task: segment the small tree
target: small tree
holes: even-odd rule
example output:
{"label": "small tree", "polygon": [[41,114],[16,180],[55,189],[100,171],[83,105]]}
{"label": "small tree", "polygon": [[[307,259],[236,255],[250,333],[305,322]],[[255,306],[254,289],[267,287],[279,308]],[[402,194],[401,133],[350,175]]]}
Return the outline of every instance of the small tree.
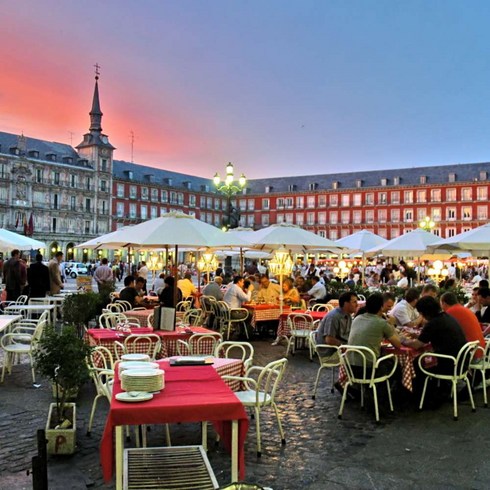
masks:
{"label": "small tree", "polygon": [[99,294],[92,292],[87,292],[85,293],[73,294],[66,297],[63,304],[63,321],[67,324],[73,325],[77,328],[80,338],[83,334],[84,328],[88,323],[89,321],[94,319],[98,313],[101,300]]}
{"label": "small tree", "polygon": [[57,332],[54,327],[49,326],[40,341],[35,356],[35,365],[40,374],[48,378],[55,384],[56,394],[56,410],[59,424],[66,418],[65,412],[67,399],[70,393],[79,389],[84,383],[90,379],[90,373],[87,360],[92,348],[85,343],[79,336],[74,326],[64,326],[61,332]]}

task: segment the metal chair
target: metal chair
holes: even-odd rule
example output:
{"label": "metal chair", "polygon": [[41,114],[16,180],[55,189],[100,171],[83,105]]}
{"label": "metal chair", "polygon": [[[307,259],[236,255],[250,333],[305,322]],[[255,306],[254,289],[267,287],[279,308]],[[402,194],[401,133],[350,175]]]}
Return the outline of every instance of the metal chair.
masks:
{"label": "metal chair", "polygon": [[199,308],[194,308],[186,311],[183,316],[181,322],[182,320],[182,323],[194,326],[198,326],[203,325],[203,311]]}
{"label": "metal chair", "polygon": [[[340,365],[340,350],[338,346],[323,344],[316,344],[316,331],[312,331],[310,334],[310,345],[314,350],[319,360],[320,364],[315,381],[312,399],[315,399],[321,373],[323,369],[331,368],[332,380],[331,393],[334,393],[335,371]],[[325,355],[326,349],[334,349],[330,356]]]}
{"label": "metal chair", "polygon": [[247,373],[248,369],[252,366],[253,362],[254,350],[253,345],[247,342],[242,342],[224,341],[217,345],[215,351],[214,356],[226,358],[241,359],[244,365],[245,373]]}
{"label": "metal chair", "polygon": [[122,354],[140,353],[149,355],[151,360],[155,360],[161,349],[161,338],[156,334],[132,334],[124,339],[124,344],[118,341],[114,341],[114,349],[117,359],[120,360]]}
{"label": "metal chair", "polygon": [[[386,384],[391,412],[394,411],[390,389],[389,380],[396,370],[397,362],[397,358],[394,354],[390,354],[377,359],[375,353],[367,347],[361,346],[340,346],[340,354],[341,365],[345,368],[348,379],[344,387],[338,418],[341,420],[349,386],[356,384],[361,384],[361,407],[364,407],[364,385],[373,390],[373,394],[375,409],[375,414],[376,422],[379,422],[379,411],[376,385],[385,381]],[[379,374],[377,371],[387,359],[394,359],[394,364],[388,373]],[[359,375],[359,370],[362,370],[362,375]]]}
{"label": "metal chair", "polygon": [[119,313],[123,313],[126,311],[126,307],[122,303],[116,302],[115,302],[107,305],[106,308],[109,312]]}
{"label": "metal chair", "polygon": [[230,308],[226,302],[222,301],[217,301],[218,311],[218,316],[219,328],[221,335],[227,334],[227,341],[230,337],[232,328],[236,327],[242,323],[247,339],[249,338],[246,326],[246,321],[249,315],[249,311],[244,308]]}
{"label": "metal chair", "polygon": [[[473,358],[470,364],[470,370],[475,371],[480,371],[481,373],[483,390],[484,398],[484,406],[488,408],[487,394],[486,375],[486,371],[490,369],[490,339],[486,339],[486,345],[484,349],[479,345],[475,351],[482,351],[482,356],[478,362]],[[473,382],[475,378],[473,375]]]}
{"label": "metal chair", "polygon": [[216,350],[217,346],[219,346],[222,340],[221,334],[203,334],[197,333],[190,336],[190,338],[186,341],[179,339],[177,341],[177,351],[179,355],[184,356],[188,355],[197,356],[213,356]]}
{"label": "metal chair", "polygon": [[128,311],[133,309],[133,308],[130,302],[125,300],[118,299],[117,298],[114,302],[121,305],[125,309],[122,311]]}
{"label": "metal chair", "polygon": [[[469,371],[471,362],[479,343],[477,340],[472,342],[467,342],[460,350],[456,357],[448,355],[431,352],[422,353],[418,360],[420,370],[426,375],[422,394],[419,406],[422,410],[425,397],[428,381],[430,377],[440,380],[450,381],[452,385],[453,409],[453,416],[455,421],[458,421],[457,398],[457,382],[461,380],[465,381],[468,391],[473,412],[476,411],[470,383],[467,376]],[[426,369],[424,365],[424,359],[429,356],[438,359],[444,359],[453,362],[453,372],[450,374],[443,374],[432,372]]]}
{"label": "metal chair", "polygon": [[[245,407],[253,408],[256,422],[257,442],[257,457],[261,456],[260,412],[267,407],[272,407],[275,413],[281,438],[281,442],[284,446],[286,442],[277,406],[275,402],[275,398],[279,384],[284,374],[288,362],[286,358],[283,358],[272,362],[263,367],[254,366],[249,369],[246,377],[232,376],[223,376],[223,379],[241,381],[244,385],[246,389],[242,391],[235,392],[235,394]],[[257,379],[250,377],[256,375]]]}
{"label": "metal chair", "polygon": [[286,352],[286,356],[288,356],[291,348],[292,355],[296,354],[295,353],[297,339],[303,342],[308,346],[310,352],[310,359],[312,359],[312,351],[309,345],[310,333],[315,329],[315,325],[313,319],[309,314],[297,313],[292,313],[288,315],[287,321],[290,331],[290,335],[288,338],[288,344]]}
{"label": "metal chair", "polygon": [[318,304],[320,303],[312,305],[311,310],[312,311],[329,311],[327,305],[325,304]]}
{"label": "metal chair", "polygon": [[216,323],[216,316],[217,300],[212,296],[208,296],[204,295],[200,298],[200,302],[204,317],[203,321],[207,324],[209,328],[214,328]]}

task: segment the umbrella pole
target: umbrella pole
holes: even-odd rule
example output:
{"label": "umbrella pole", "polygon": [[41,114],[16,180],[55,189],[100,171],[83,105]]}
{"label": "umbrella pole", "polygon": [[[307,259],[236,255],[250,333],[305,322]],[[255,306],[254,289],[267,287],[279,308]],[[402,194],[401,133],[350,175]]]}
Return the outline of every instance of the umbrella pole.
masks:
{"label": "umbrella pole", "polygon": [[243,249],[244,248],[240,247],[240,274],[243,275],[244,273],[244,264]]}
{"label": "umbrella pole", "polygon": [[178,300],[178,296],[177,289],[178,289],[177,285],[178,279],[177,267],[178,259],[177,261],[178,253],[178,245],[175,245],[175,255],[173,263],[173,267],[174,285],[174,308],[177,304]]}
{"label": "umbrella pole", "polygon": [[417,257],[417,283],[420,284],[420,257]]}
{"label": "umbrella pole", "polygon": [[131,259],[131,246],[128,246],[128,271],[127,275],[131,275],[132,274]]}
{"label": "umbrella pole", "polygon": [[165,248],[166,252],[165,253],[165,275],[168,275],[169,267],[169,258],[168,245],[166,245]]}

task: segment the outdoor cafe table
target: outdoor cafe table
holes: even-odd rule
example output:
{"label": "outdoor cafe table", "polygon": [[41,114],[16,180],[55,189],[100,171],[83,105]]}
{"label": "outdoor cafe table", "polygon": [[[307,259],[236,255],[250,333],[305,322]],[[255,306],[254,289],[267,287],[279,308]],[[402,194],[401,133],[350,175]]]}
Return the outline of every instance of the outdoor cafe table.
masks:
{"label": "outdoor cafe table", "polygon": [[5,312],[13,314],[20,314],[24,316],[28,319],[32,318],[32,313],[42,313],[47,310],[52,312],[56,309],[54,305],[43,304],[27,305],[11,305],[4,308]]}
{"label": "outdoor cafe table", "polygon": [[129,310],[124,312],[124,314],[128,317],[135,318],[139,320],[141,327],[148,327],[148,317],[153,313],[153,309],[147,309],[143,310]]}
{"label": "outdoor cafe table", "polygon": [[168,361],[159,361],[160,366],[165,372],[165,388],[148,401],[139,403],[126,403],[117,401],[114,396],[122,391],[116,370],[116,375],[111,403],[100,447],[100,461],[102,466],[104,479],[107,483],[112,478],[114,462],[114,449],[113,436],[115,431],[115,449],[116,489],[122,489],[123,465],[123,426],[174,423],[192,423],[206,421],[211,421],[227,448],[231,453],[231,482],[245,479],[245,465],[244,444],[249,424],[247,415],[242,404],[212,366],[187,366],[171,367]]}
{"label": "outdoor cafe table", "polygon": [[23,318],[22,315],[0,315],[0,333],[1,333],[6,330],[8,331],[8,329],[11,325],[20,320]]}
{"label": "outdoor cafe table", "polygon": [[[251,327],[255,329],[258,322],[271,321],[275,320],[279,320],[281,313],[280,305],[274,304],[257,304],[245,303],[241,306],[249,311],[250,319],[250,323]],[[291,313],[291,309],[288,307],[283,307],[283,312]]]}
{"label": "outdoor cafe table", "polygon": [[279,320],[279,324],[277,332],[277,337],[290,337],[290,329],[287,321],[289,314],[302,314],[311,316],[314,321],[323,319],[328,312],[326,311],[320,311],[298,310],[284,312],[280,315]]}
{"label": "outdoor cafe table", "polygon": [[46,304],[55,306],[54,311],[53,317],[56,319],[58,316],[58,309],[63,303],[66,297],[67,296],[47,296],[43,297],[33,297],[29,299],[29,304],[39,304],[43,302]]}
{"label": "outdoor cafe table", "polygon": [[[177,343],[178,339],[187,340],[195,333],[204,334],[210,334],[218,336],[218,332],[197,326],[192,326],[186,330],[180,329],[173,331],[168,331],[154,330],[150,327],[131,328],[131,334],[142,335],[153,333],[158,335],[161,340],[161,347],[160,354],[156,357],[163,358],[173,356],[178,354],[177,349]],[[101,345],[109,349],[112,355],[115,356],[114,344],[115,340],[124,343],[124,339],[130,334],[124,334],[112,329],[100,329],[88,329],[86,335],[86,340],[91,346]]]}

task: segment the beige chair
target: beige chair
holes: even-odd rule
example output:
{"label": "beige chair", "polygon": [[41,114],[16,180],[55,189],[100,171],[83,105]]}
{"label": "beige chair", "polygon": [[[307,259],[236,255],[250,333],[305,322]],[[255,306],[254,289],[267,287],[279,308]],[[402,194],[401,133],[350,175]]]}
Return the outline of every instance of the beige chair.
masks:
{"label": "beige chair", "polygon": [[128,354],[137,353],[149,355],[151,360],[155,360],[161,350],[161,338],[156,334],[132,334],[125,338],[123,343],[116,341],[114,343],[114,349],[116,357],[119,361],[123,354]]}
{"label": "beige chair", "polygon": [[122,307],[124,308],[123,312],[126,311],[132,310],[133,308],[130,302],[129,301],[117,299],[118,300],[114,301],[123,306]]}
{"label": "beige chair", "polygon": [[237,328],[242,324],[247,338],[249,338],[247,328],[246,322],[250,312],[244,308],[230,308],[226,302],[222,301],[217,301],[218,313],[218,317],[219,327],[221,335],[226,336],[227,340],[229,340],[232,329]]}
{"label": "beige chair", "polygon": [[30,335],[27,331],[27,327],[22,327],[17,330],[17,327],[14,327],[11,333],[7,333],[1,337],[0,342],[1,347],[4,351],[4,362],[2,372],[1,382],[3,383],[6,368],[9,374],[11,373],[13,362],[16,357],[23,354],[27,354],[30,360],[33,384],[35,381],[35,373],[33,357],[38,347],[38,343],[42,336],[44,329],[47,325],[47,321],[40,321],[36,326]]}
{"label": "beige chair", "polygon": [[[486,375],[486,371],[490,369],[490,339],[486,338],[486,345],[484,349],[479,345],[475,352],[480,350],[483,354],[478,363],[473,359],[470,364],[470,370],[474,372],[479,370],[481,373],[483,390],[484,398],[484,406],[488,408],[487,394]],[[473,374],[473,382],[475,378]]]}
{"label": "beige chair", "polygon": [[[321,373],[323,369],[331,368],[332,378],[331,393],[334,393],[335,371],[340,365],[340,350],[338,346],[336,346],[325,344],[316,344],[316,331],[312,331],[310,334],[310,345],[316,353],[320,363],[315,382],[312,397],[313,401],[316,397],[317,390]],[[333,349],[332,354],[327,356],[325,354],[325,349]]]}
{"label": "beige chair", "polygon": [[217,346],[221,343],[222,339],[221,335],[217,334],[203,334],[197,333],[190,336],[190,338],[186,341],[178,338],[177,345],[177,351],[179,355],[184,356],[190,355],[195,356],[214,356]]}
{"label": "beige chair", "polygon": [[[467,342],[460,350],[456,357],[432,352],[426,352],[419,356],[418,360],[420,369],[426,376],[419,406],[422,410],[425,397],[428,381],[431,377],[438,380],[450,381],[452,385],[453,411],[453,417],[456,422],[458,420],[457,397],[457,385],[458,381],[464,381],[467,387],[473,412],[476,411],[470,383],[468,378],[468,374],[473,356],[479,344],[479,341]],[[441,374],[432,372],[426,369],[424,365],[424,359],[429,356],[436,359],[445,359],[453,363],[453,372],[450,374]]]}
{"label": "beige chair", "polygon": [[101,314],[99,318],[99,327],[101,328],[116,329],[117,325],[126,324],[131,328],[137,328],[141,327],[139,319],[126,316],[124,313],[120,313],[110,312],[106,310],[106,311]]}
{"label": "beige chair", "polygon": [[286,354],[288,357],[290,350],[294,356],[297,343],[302,342],[310,349],[310,359],[312,359],[312,351],[309,345],[310,333],[315,329],[315,325],[313,319],[310,315],[302,313],[292,313],[288,315],[287,320],[290,332],[290,336],[288,338],[288,344]]}
{"label": "beige chair", "polygon": [[211,328],[216,328],[216,318],[217,300],[212,296],[208,296],[204,295],[200,298],[200,302],[204,317],[203,320],[203,324],[207,324]]}
{"label": "beige chair", "polygon": [[113,303],[109,303],[106,307],[106,308],[109,312],[120,313],[124,313],[126,310],[125,306],[121,303],[119,302],[115,302]]}
{"label": "beige chair", "polygon": [[328,309],[327,304],[315,304],[311,306],[311,311],[328,311]]}
{"label": "beige chair", "polygon": [[181,322],[188,325],[195,326],[202,326],[204,322],[204,315],[202,309],[198,308],[193,308],[186,311],[183,316]]}
{"label": "beige chair", "polygon": [[[367,347],[361,346],[349,346],[340,346],[341,357],[340,355],[341,363],[347,374],[348,379],[344,387],[338,418],[341,420],[349,386],[356,384],[361,384],[361,407],[364,407],[364,387],[372,388],[375,410],[375,414],[376,422],[379,422],[379,411],[377,393],[377,384],[385,382],[387,389],[390,407],[390,411],[394,411],[389,380],[396,370],[397,364],[397,358],[393,353],[377,359],[375,353]],[[389,372],[380,375],[376,371],[389,359],[394,359],[393,365]],[[353,367],[362,368],[362,377]]]}
{"label": "beige chair", "polygon": [[272,407],[275,413],[281,438],[282,445],[286,443],[285,437],[275,399],[279,384],[283,376],[288,362],[286,358],[271,362],[264,367],[253,366],[249,369],[246,377],[230,376],[223,376],[223,379],[230,380],[238,380],[242,382],[246,389],[242,391],[235,392],[235,394],[245,407],[253,408],[256,422],[257,442],[257,456],[261,457],[261,446],[260,415],[262,410],[268,407]]}
{"label": "beige chair", "polygon": [[239,359],[243,361],[245,373],[247,373],[248,369],[252,366],[253,363],[254,349],[251,343],[245,342],[240,342],[224,341],[217,345],[215,351],[214,356],[217,357]]}

